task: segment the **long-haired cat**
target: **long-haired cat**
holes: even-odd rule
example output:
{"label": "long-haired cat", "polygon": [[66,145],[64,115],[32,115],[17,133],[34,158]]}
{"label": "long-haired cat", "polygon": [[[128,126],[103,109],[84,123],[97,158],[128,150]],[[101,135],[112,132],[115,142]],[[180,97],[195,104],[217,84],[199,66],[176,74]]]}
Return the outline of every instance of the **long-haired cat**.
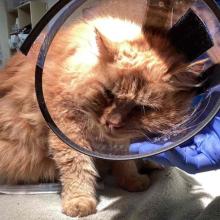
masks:
{"label": "long-haired cat", "polygon": [[[165,29],[151,29],[143,22],[146,9],[146,2],[129,0],[105,1],[97,7],[95,18],[88,18],[86,22],[80,21],[65,28],[55,39],[50,48],[44,74],[44,88],[47,105],[54,119],[64,133],[77,143],[90,149],[97,148],[103,146],[121,145],[128,146],[132,139],[154,136],[167,133],[169,129],[177,125],[187,115],[194,92],[193,85],[197,83],[197,74],[194,67],[201,64],[189,64],[182,55],[177,53],[170,43]],[[95,186],[98,172],[92,159],[71,149],[59,140],[48,128],[39,111],[34,91],[34,72],[35,60],[16,53],[11,59],[6,67],[0,74],[0,177],[4,182],[12,184],[46,182],[58,179],[62,182],[62,202],[63,212],[70,216],[84,216],[96,212],[96,199]],[[112,163],[113,174],[115,175],[120,186],[130,191],[140,191],[146,189],[149,185],[149,176],[138,174],[134,161]]]}

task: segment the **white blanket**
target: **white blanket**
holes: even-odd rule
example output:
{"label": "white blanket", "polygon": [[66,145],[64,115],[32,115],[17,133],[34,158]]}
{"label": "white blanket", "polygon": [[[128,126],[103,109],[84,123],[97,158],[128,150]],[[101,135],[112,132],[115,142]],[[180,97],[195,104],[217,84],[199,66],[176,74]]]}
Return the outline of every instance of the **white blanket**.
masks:
{"label": "white blanket", "polygon": [[[81,219],[86,220],[160,220],[220,220],[220,193],[220,189],[219,185],[220,181],[220,171],[214,171],[196,175],[192,177],[176,169],[168,169],[164,171],[156,171],[151,175],[152,179],[152,185],[146,192],[138,193],[129,193],[114,187],[113,185],[107,186],[105,185],[103,189],[99,191],[97,213]],[[0,220],[12,220],[16,219],[21,220],[65,220],[72,219],[62,214],[59,195],[55,194],[46,194],[42,195],[0,195]]]}

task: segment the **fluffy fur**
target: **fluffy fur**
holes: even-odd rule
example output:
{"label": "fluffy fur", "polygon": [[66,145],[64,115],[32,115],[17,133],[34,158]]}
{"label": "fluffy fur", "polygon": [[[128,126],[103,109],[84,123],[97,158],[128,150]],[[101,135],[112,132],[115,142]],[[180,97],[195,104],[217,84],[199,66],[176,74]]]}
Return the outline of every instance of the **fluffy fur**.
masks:
{"label": "fluffy fur", "polygon": [[[44,73],[44,90],[47,104],[54,119],[64,133],[77,143],[90,149],[102,151],[103,146],[111,151],[122,145],[125,151],[131,139],[146,137],[150,138],[156,135],[166,134],[172,128],[181,122],[187,115],[197,79],[196,69],[200,64],[189,65],[181,54],[177,53],[168,40],[165,30],[153,30],[142,23],[146,10],[145,1],[138,1],[136,13],[131,14],[135,1],[107,1],[96,8],[96,18],[87,18],[86,22],[80,21],[65,28],[55,39],[50,49]],[[52,181],[59,179],[63,185],[62,196],[62,204],[64,213],[71,216],[84,216],[96,212],[95,184],[98,173],[92,159],[71,149],[59,140],[47,127],[38,109],[34,91],[34,68],[35,60],[31,57],[27,58],[17,53],[9,62],[5,69],[0,72],[0,129],[0,177],[7,183],[13,184],[22,183],[36,183],[42,181]],[[120,186],[130,191],[138,191],[146,189],[149,184],[149,178],[145,175],[140,175],[134,162],[114,162],[113,167],[113,172]],[[126,3],[126,16],[123,11]]]}

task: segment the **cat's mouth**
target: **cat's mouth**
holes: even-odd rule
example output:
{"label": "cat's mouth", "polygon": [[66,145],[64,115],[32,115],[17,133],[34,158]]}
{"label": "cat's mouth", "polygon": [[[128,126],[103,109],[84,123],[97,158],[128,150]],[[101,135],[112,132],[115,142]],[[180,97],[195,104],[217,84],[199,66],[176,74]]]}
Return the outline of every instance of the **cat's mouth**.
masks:
{"label": "cat's mouth", "polygon": [[110,139],[119,140],[129,140],[143,137],[143,136],[138,130],[132,129],[127,129],[121,126],[113,126],[115,127],[108,126],[104,126],[104,127],[103,131],[106,137]]}

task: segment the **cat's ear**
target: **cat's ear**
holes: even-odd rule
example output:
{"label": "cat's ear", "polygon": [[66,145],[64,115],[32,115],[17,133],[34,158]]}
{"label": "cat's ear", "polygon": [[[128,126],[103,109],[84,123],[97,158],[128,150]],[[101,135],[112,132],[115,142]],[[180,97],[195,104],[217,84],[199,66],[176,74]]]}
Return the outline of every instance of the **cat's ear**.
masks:
{"label": "cat's ear", "polygon": [[115,43],[110,40],[105,36],[96,28],[95,27],[96,41],[99,52],[99,55],[101,59],[104,59],[104,61],[111,62],[113,62],[115,57],[117,53],[117,50],[116,43]]}

